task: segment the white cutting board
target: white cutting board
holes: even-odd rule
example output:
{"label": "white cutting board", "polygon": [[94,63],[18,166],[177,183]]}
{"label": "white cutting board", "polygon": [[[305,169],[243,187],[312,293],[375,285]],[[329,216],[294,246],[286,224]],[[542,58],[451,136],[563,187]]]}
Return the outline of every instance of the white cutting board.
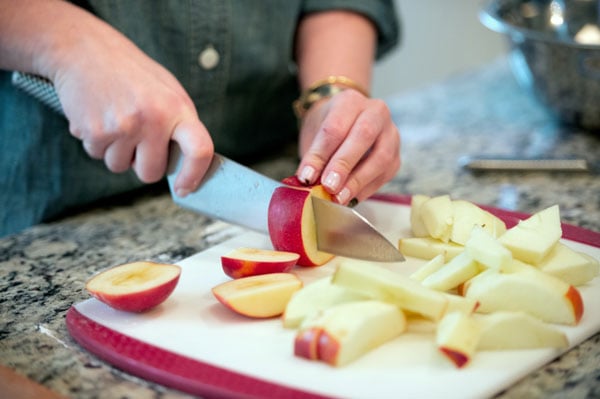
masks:
{"label": "white cutting board", "polygon": [[[324,364],[295,357],[293,353],[294,331],[283,329],[279,319],[253,320],[235,314],[216,301],[211,292],[212,287],[230,279],[223,273],[220,263],[220,256],[240,246],[271,248],[268,236],[243,231],[240,235],[180,262],[182,273],[180,281],[172,296],[160,306],[145,314],[133,314],[115,310],[92,298],[74,306],[86,317],[120,333],[161,348],[252,377],[312,393],[335,397],[356,398],[457,398],[461,399],[490,397],[560,355],[562,351],[551,349],[512,351],[479,352],[465,369],[457,369],[435,349],[432,333],[409,332],[382,346],[343,368],[334,368]],[[360,205],[360,211],[394,242],[401,237],[409,236],[409,206],[371,200]],[[567,333],[571,348],[600,330],[600,277],[580,289],[584,302],[585,314],[577,327],[559,327]],[[306,283],[334,272],[330,264],[315,268],[299,268],[293,269]],[[405,262],[388,265],[394,269],[407,274],[416,269],[424,261],[410,258]],[[600,249],[569,240],[563,240],[567,245],[600,259]]]}

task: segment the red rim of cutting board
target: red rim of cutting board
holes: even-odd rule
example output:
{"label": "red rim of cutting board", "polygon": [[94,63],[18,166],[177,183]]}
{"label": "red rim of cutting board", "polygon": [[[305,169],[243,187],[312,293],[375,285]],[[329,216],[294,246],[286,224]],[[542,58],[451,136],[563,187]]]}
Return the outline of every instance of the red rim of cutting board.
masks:
{"label": "red rim of cutting board", "polygon": [[[159,384],[173,388],[186,393],[212,398],[325,398],[327,397],[262,380],[225,369],[156,347],[108,328],[81,314],[73,305],[67,312],[66,323],[70,335],[85,349],[114,366],[129,373]],[[563,238],[600,248],[600,233],[563,223]],[[509,227],[528,216],[528,214],[483,206],[482,207],[504,220]],[[406,195],[378,194],[371,199],[405,205],[410,205],[411,197]]]}

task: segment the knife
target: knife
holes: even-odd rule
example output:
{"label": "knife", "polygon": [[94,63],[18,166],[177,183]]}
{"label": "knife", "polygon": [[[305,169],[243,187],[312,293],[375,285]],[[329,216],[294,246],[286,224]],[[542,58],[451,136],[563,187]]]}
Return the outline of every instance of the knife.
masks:
{"label": "knife", "polygon": [[[197,190],[184,197],[179,197],[174,190],[175,177],[181,168],[182,160],[180,147],[172,144],[167,174],[167,178],[172,198],[177,205],[216,219],[239,225],[255,231],[268,234],[268,207],[274,190],[284,184],[267,177],[222,155],[215,153],[210,165]],[[317,229],[317,246],[319,250],[336,255],[381,262],[396,262],[406,260],[397,248],[363,216],[353,209],[339,204],[313,197],[312,202]],[[34,75],[14,72],[12,78],[13,84],[44,103],[57,112],[63,113],[58,97],[50,81]]]}

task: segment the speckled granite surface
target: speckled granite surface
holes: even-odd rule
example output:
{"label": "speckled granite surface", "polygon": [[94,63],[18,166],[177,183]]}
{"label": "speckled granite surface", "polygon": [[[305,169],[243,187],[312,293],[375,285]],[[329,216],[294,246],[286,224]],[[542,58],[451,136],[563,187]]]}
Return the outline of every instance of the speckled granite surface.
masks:
{"label": "speckled granite surface", "polygon": [[[186,395],[140,379],[115,369],[79,347],[68,334],[64,321],[65,313],[72,304],[88,298],[83,284],[91,274],[106,267],[132,260],[151,259],[166,262],[176,262],[227,238],[233,231],[220,224],[178,208],[173,204],[161,185],[142,192],[132,199],[118,198],[49,224],[37,226],[16,235],[0,239],[0,362],[59,393],[75,398],[182,398]],[[584,173],[496,173],[474,174],[461,169],[457,162],[460,155],[471,154],[581,156],[598,163],[600,151],[600,136],[555,126],[539,104],[516,86],[504,61],[500,60],[482,69],[421,90],[388,99],[403,136],[403,167],[397,177],[383,188],[381,192],[399,193],[448,194],[479,203],[527,212],[532,212],[556,203],[560,205],[564,221],[600,232],[600,179],[595,175]],[[600,398],[600,333],[500,394],[501,398]],[[261,163],[255,167],[276,179],[294,173],[295,159],[291,152],[276,159]]]}

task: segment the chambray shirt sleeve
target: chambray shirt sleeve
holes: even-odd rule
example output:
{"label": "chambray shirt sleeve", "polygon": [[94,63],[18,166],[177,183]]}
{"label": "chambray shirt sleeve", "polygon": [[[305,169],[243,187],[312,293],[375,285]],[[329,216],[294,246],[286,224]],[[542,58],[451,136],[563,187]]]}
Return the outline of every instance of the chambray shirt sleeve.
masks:
{"label": "chambray shirt sleeve", "polygon": [[304,14],[335,9],[339,9],[357,12],[367,17],[373,22],[377,29],[378,33],[378,39],[376,56],[378,60],[400,43],[401,33],[401,22],[393,0],[305,0],[303,4],[302,13]]}

